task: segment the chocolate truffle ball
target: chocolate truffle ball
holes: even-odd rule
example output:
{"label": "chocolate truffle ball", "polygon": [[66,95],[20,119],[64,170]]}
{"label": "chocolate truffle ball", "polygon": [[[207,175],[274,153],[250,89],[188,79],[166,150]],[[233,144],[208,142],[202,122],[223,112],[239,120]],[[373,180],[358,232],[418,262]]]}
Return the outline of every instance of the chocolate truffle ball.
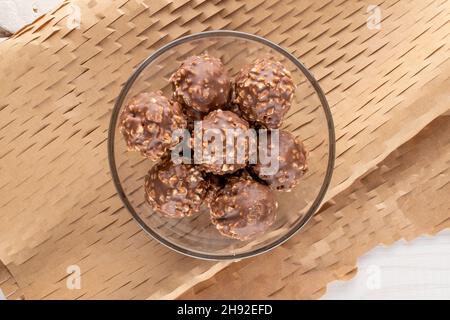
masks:
{"label": "chocolate truffle ball", "polygon": [[228,102],[230,95],[231,83],[226,70],[223,65],[220,59],[212,57],[207,54],[203,54],[199,56],[192,56],[186,59],[175,73],[171,76],[170,80],[172,84],[174,92],[174,99],[181,103],[198,111],[206,113],[210,111],[218,108],[224,105]]}
{"label": "chocolate truffle ball", "polygon": [[211,212],[211,220],[220,233],[228,237],[241,240],[248,240],[266,231],[272,225],[275,220],[276,216],[277,203],[272,192],[269,187],[252,179],[248,174],[240,177],[234,177],[230,179],[223,189],[220,190],[210,206]]}
{"label": "chocolate truffle ball", "polygon": [[[202,170],[206,172],[220,175],[232,173],[245,167],[249,157],[249,144],[250,140],[247,135],[249,127],[248,123],[232,112],[228,111],[223,111],[219,109],[208,114],[203,120],[201,130],[194,130],[194,151],[196,163],[199,163]],[[227,135],[233,137],[227,140]]]}
{"label": "chocolate truffle ball", "polygon": [[307,170],[307,160],[306,162],[307,153],[302,142],[287,131],[279,131],[278,150],[278,157],[271,156],[276,150],[272,144],[271,133],[269,130],[267,138],[267,145],[262,144],[260,138],[259,149],[264,148],[263,152],[273,159],[278,162],[278,169],[274,172],[270,172],[269,168],[271,167],[277,169],[272,163],[262,163],[259,158],[257,163],[253,168],[254,173],[268,184],[272,190],[289,191],[299,183],[301,178]]}
{"label": "chocolate truffle ball", "polygon": [[208,196],[209,184],[203,177],[202,173],[194,165],[180,164],[176,165],[167,158],[152,167],[145,179],[145,185],[146,199],[153,209],[163,215],[172,218],[181,218],[186,216],[190,216],[199,211],[204,199]]}
{"label": "chocolate truffle ball", "polygon": [[283,120],[283,118],[290,108],[293,95],[294,95],[295,87],[291,74],[281,63],[272,59],[257,59],[251,64],[244,67],[237,75],[235,79],[235,83],[234,102],[239,105],[243,115],[246,119],[252,122],[256,122],[268,128],[279,128]]}
{"label": "chocolate truffle ball", "polygon": [[179,142],[172,139],[172,133],[177,129],[184,129],[186,126],[186,122],[180,106],[177,102],[172,103],[159,92],[143,92],[133,97],[129,103],[121,113],[119,121],[119,128],[125,139],[129,150],[139,151],[144,156],[152,160],[156,160],[162,156],[168,149],[176,145]]}
{"label": "chocolate truffle ball", "polygon": [[[183,108],[183,113],[187,121],[187,127],[191,132],[194,128],[194,124],[198,121],[202,121],[208,114],[208,113],[199,112],[192,108],[186,107],[188,108]],[[223,107],[222,111],[230,111],[232,112],[241,118],[242,118],[242,115],[238,105],[236,104],[228,104],[224,106]]]}

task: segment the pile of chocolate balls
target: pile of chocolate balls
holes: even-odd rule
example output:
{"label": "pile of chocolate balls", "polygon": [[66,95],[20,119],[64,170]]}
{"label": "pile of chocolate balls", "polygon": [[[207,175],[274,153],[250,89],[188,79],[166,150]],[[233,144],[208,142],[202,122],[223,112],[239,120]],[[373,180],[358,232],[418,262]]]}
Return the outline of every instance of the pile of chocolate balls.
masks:
{"label": "pile of chocolate balls", "polygon": [[[264,174],[264,164],[259,161],[249,165],[249,154],[244,154],[244,161],[233,163],[225,160],[226,152],[210,161],[185,163],[171,161],[171,151],[181,140],[173,138],[173,132],[178,129],[188,129],[191,139],[195,138],[194,121],[202,121],[202,130],[213,130],[224,133],[229,129],[267,129],[269,134],[280,127],[286,114],[290,108],[295,89],[291,74],[280,62],[270,58],[258,59],[243,67],[234,78],[230,77],[221,60],[205,53],[187,58],[170,78],[174,95],[169,99],[160,92],[142,92],[132,98],[120,115],[119,126],[129,150],[138,151],[146,158],[159,161],[149,170],[145,180],[145,194],[147,202],[157,213],[170,218],[191,217],[207,205],[212,223],[223,236],[246,241],[266,231],[275,221],[278,207],[274,191],[289,191],[298,184],[300,179],[307,170],[307,154],[302,143],[287,131],[279,130],[278,161],[278,171],[272,175]],[[249,153],[249,141],[244,140],[245,150]],[[267,149],[269,153],[272,148],[269,138]]]}

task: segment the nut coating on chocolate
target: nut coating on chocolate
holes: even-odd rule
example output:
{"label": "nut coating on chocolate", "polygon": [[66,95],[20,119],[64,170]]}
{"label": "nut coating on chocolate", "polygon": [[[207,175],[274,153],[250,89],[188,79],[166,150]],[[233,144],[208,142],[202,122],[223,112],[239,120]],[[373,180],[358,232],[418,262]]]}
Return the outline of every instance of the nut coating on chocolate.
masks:
{"label": "nut coating on chocolate", "polygon": [[191,131],[194,129],[195,122],[200,121],[208,114],[201,112],[200,112],[190,107],[185,107],[183,108],[182,109],[183,113],[187,121],[187,129]]}
{"label": "nut coating on chocolate", "polygon": [[[203,171],[219,175],[232,173],[245,167],[248,160],[249,143],[249,139],[245,136],[249,128],[249,124],[231,111],[224,111],[219,109],[208,114],[202,121],[202,138],[200,142],[194,137],[194,149],[199,149],[202,153],[202,161],[199,166]],[[227,139],[227,135],[233,135],[232,141]],[[201,146],[197,145],[201,142]]]}
{"label": "nut coating on chocolate", "polygon": [[239,105],[238,105],[234,103],[228,103],[223,109],[223,110],[230,111],[234,113],[240,117],[241,118],[243,118],[242,113],[240,109]]}
{"label": "nut coating on chocolate", "polygon": [[277,204],[270,188],[252,179],[249,176],[233,177],[228,182],[224,188],[219,191],[216,198],[211,204],[211,220],[221,234],[228,237],[241,240],[248,240],[261,233],[266,231],[275,221],[276,215]]}
{"label": "nut coating on chocolate", "polygon": [[231,83],[226,71],[220,59],[212,57],[207,54],[203,54],[199,56],[192,56],[186,59],[175,73],[170,77],[174,91],[174,99],[181,103],[198,111],[205,113],[218,108],[226,104],[230,95]]}
{"label": "nut coating on chocolate", "polygon": [[[261,169],[270,167],[271,163],[263,164],[259,161],[253,168],[254,173],[268,184],[271,189],[283,191],[290,191],[300,182],[300,178],[304,175],[307,170],[307,160],[306,162],[307,153],[301,141],[297,139],[290,133],[286,131],[279,131],[279,143],[278,170],[276,173],[272,174],[263,173]],[[269,130],[268,134],[267,145],[264,151],[269,155],[271,155],[273,148]]]}
{"label": "nut coating on chocolate", "polygon": [[169,159],[165,159],[151,168],[145,180],[145,186],[146,200],[152,207],[156,211],[165,216],[173,218],[181,218],[186,216],[190,216],[199,211],[200,207],[207,196],[209,191],[209,183],[203,178],[202,174],[195,166],[183,164],[175,165]]}
{"label": "nut coating on chocolate", "polygon": [[293,95],[294,95],[295,87],[291,74],[280,62],[269,59],[257,59],[251,64],[244,67],[237,75],[235,79],[235,83],[234,102],[239,105],[244,117],[251,122],[255,121],[268,128],[279,128],[283,120],[283,118],[290,108]]}
{"label": "nut coating on chocolate", "polygon": [[178,141],[172,141],[172,133],[177,129],[182,129],[186,128],[186,122],[180,106],[177,102],[172,103],[159,92],[143,92],[133,97],[129,103],[121,113],[119,123],[120,130],[124,137],[129,150],[139,151],[144,156],[154,160],[158,159],[170,148],[176,145]]}
{"label": "nut coating on chocolate", "polygon": [[208,173],[204,175],[206,181],[208,181],[209,185],[208,193],[206,198],[205,199],[205,203],[209,208],[216,197],[218,193],[225,185],[227,181],[227,176],[219,175],[214,175]]}

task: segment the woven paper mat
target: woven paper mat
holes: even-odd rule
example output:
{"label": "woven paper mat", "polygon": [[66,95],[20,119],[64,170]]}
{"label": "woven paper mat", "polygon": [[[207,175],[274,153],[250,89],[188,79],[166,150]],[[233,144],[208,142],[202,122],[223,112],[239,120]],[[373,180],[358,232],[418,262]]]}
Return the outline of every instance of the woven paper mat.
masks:
{"label": "woven paper mat", "polygon": [[[336,123],[337,157],[335,172],[327,200],[343,191],[352,194],[353,183],[449,108],[449,27],[450,1],[381,1],[174,1],[78,1],[68,3],[20,31],[11,39],[0,44],[0,72],[3,77],[0,88],[0,258],[15,277],[26,298],[143,298],[175,297],[224,268],[227,264],[195,260],[172,252],[146,236],[134,222],[123,207],[112,183],[107,163],[106,140],[110,114],[116,96],[135,66],[156,48],[182,35],[210,29],[236,29],[260,35],[280,44],[302,60],[313,72],[326,93]],[[279,257],[281,275],[265,276],[266,269],[257,266],[258,257],[235,265],[236,271],[251,265],[252,275],[268,285],[254,295],[267,296],[298,266],[308,283],[310,274],[324,274],[314,294],[288,289],[279,291],[287,296],[318,296],[325,283],[354,269],[354,259],[370,247],[380,242],[390,242],[403,235],[406,219],[400,219],[390,205],[398,205],[388,188],[399,182],[403,171],[393,171],[375,201],[366,189],[359,191],[363,200],[355,199],[354,206],[331,207],[322,212],[307,229],[283,246],[264,256],[272,264]],[[439,229],[440,221],[423,219],[423,213],[406,206],[403,212],[414,225],[407,235],[412,238],[425,230]],[[82,273],[81,290],[70,290],[66,288],[67,268],[70,264],[80,266]],[[368,4],[378,4],[382,15],[381,29],[370,30],[366,25]],[[350,251],[347,265],[336,271],[333,267],[339,256],[339,251]],[[72,4],[79,8],[82,26],[77,30],[70,14],[74,12]],[[410,192],[420,192],[421,184],[411,185]],[[386,207],[382,214],[371,208],[376,205]],[[329,217],[338,217],[341,224],[337,227]],[[355,238],[363,234],[366,243]],[[424,177],[433,186],[433,179]],[[448,180],[448,171],[442,173]],[[448,161],[441,166],[448,168]]]}

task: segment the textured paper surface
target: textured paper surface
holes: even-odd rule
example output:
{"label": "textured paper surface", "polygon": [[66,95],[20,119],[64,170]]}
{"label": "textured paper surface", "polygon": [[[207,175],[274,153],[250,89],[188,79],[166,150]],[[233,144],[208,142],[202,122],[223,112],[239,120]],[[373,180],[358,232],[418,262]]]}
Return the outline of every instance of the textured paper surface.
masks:
{"label": "textured paper surface", "polygon": [[[18,32],[14,37],[0,44],[0,73],[6,81],[0,82],[0,257],[13,275],[27,298],[145,298],[176,297],[198,282],[208,279],[228,264],[195,260],[172,252],[144,234],[123,207],[112,183],[107,162],[106,139],[111,109],[121,87],[138,63],[158,47],[182,35],[210,29],[235,29],[264,36],[288,49],[312,70],[326,94],[336,122],[337,156],[334,177],[326,199],[338,195],[449,108],[449,1],[369,1],[251,1],[146,1],[130,0],[91,2],[78,0],[68,3]],[[344,216],[349,222],[340,231],[330,230],[324,234],[310,232],[321,217],[285,245],[264,257],[281,256],[287,251],[298,259],[295,263],[315,268],[318,261],[325,261],[323,268],[332,266],[336,255],[326,255],[334,242],[355,243],[349,235],[364,233],[370,243],[389,242],[401,236],[402,224],[397,224],[393,214],[372,220],[370,216],[360,224],[349,223],[354,215],[378,213],[356,207]],[[66,287],[67,269],[71,264],[79,266],[82,273],[81,290],[71,290]],[[379,3],[382,19],[380,30],[367,28],[367,5]],[[341,247],[360,255],[369,247],[357,243]],[[388,201],[391,193],[387,190],[379,202]],[[275,281],[261,274],[262,283]],[[298,297],[301,293],[285,290],[286,294]],[[323,288],[323,283],[317,282],[317,295]],[[79,19],[74,16],[74,7],[79,9]],[[411,213],[416,221],[427,220]],[[259,296],[268,295],[262,287]],[[354,258],[347,264],[354,269]],[[301,252],[307,246],[309,254]],[[281,265],[288,269],[292,264]]]}
{"label": "textured paper surface", "polygon": [[[380,243],[388,245],[402,238],[410,240],[420,234],[434,234],[450,226],[450,136],[450,116],[437,118],[418,135],[395,151],[373,171],[356,182],[326,205],[326,209],[317,214],[303,232],[303,237],[296,237],[276,250],[266,255],[234,264],[207,281],[203,282],[184,294],[181,298],[188,299],[229,298],[229,292],[233,292],[233,298],[311,299],[320,297],[325,291],[327,283],[337,279],[346,279],[355,275],[357,258]],[[215,290],[219,285],[222,290]]]}
{"label": "textured paper surface", "polygon": [[0,260],[0,300],[6,300],[4,299],[13,300],[18,300],[24,298],[18,285],[16,281],[7,268]]}

